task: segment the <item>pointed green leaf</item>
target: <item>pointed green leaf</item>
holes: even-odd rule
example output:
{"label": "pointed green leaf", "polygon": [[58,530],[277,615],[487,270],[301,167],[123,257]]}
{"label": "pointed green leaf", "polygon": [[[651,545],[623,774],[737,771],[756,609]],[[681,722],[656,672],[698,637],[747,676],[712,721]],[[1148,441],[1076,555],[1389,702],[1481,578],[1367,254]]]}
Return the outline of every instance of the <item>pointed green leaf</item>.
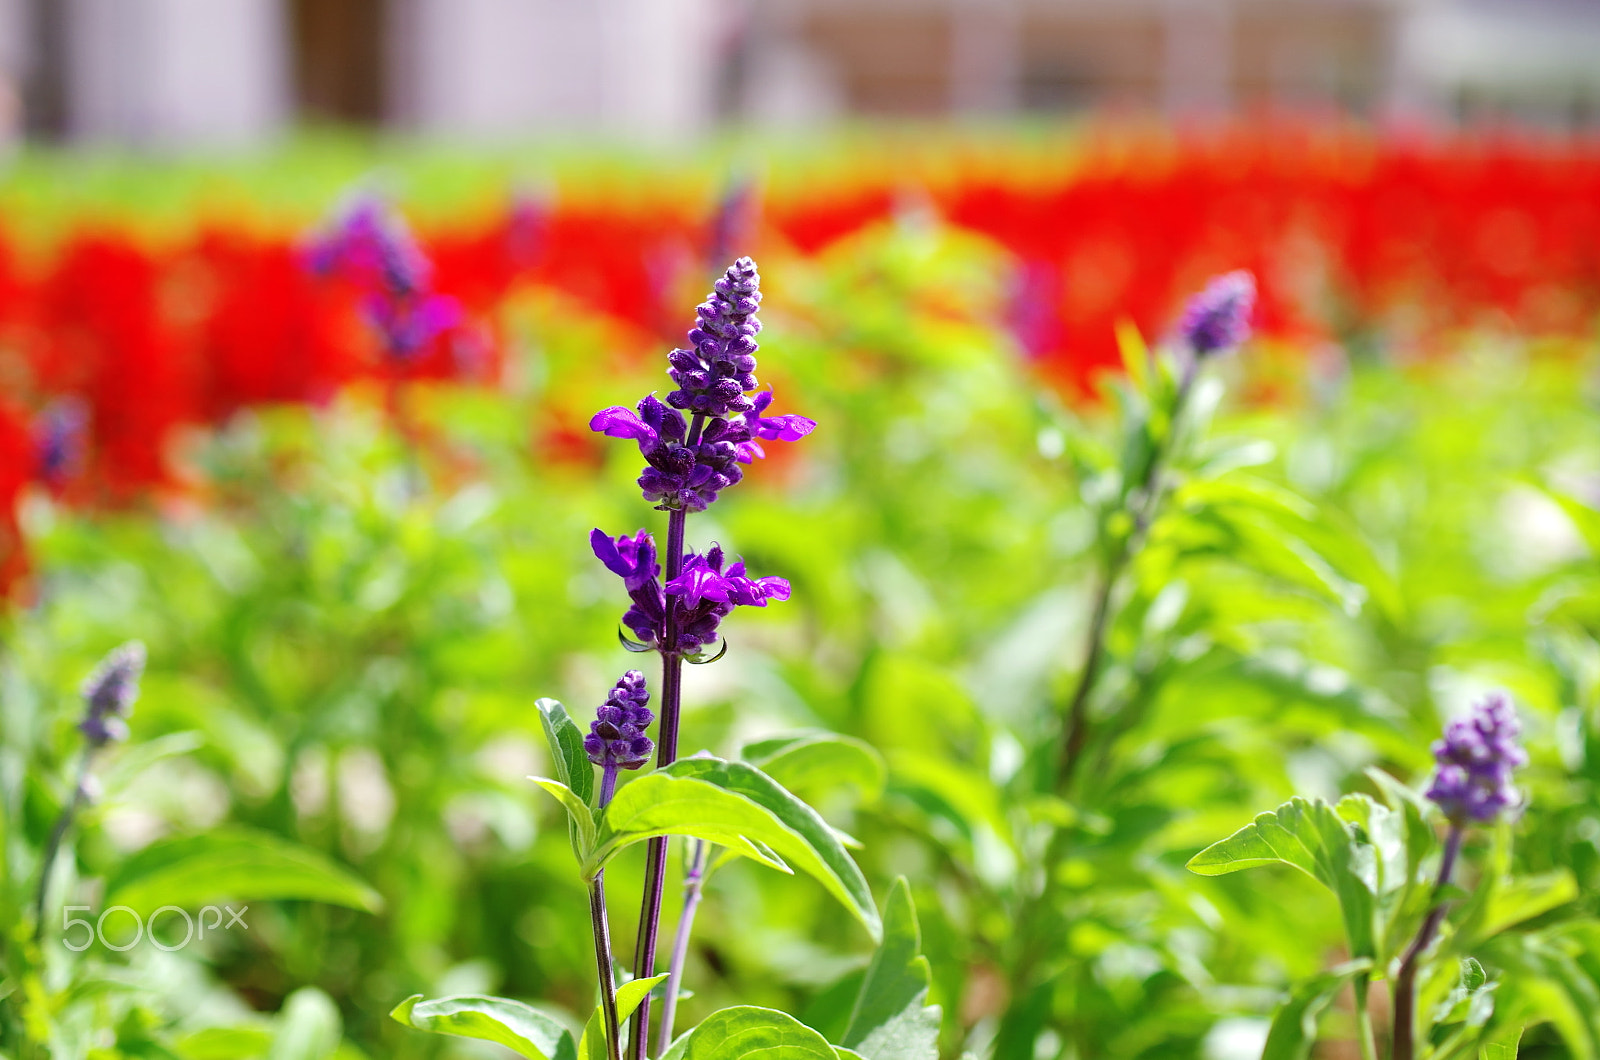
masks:
{"label": "pointed green leaf", "polygon": [[785,873],[793,871],[781,860],[773,860],[772,851],[783,852],[773,838],[790,839],[787,829],[770,812],[746,797],[706,781],[674,775],[668,767],[624,785],[599,817],[595,847],[580,871],[590,880],[623,848],[659,835],[687,835],[717,843]]}
{"label": "pointed green leaf", "polygon": [[868,966],[841,1042],[868,1060],[937,1060],[941,1009],[926,1004],[931,975],[927,960],[920,953],[920,931],[907,880],[903,877],[896,880],[883,910],[883,940]]}
{"label": "pointed green leaf", "polygon": [[[626,1042],[625,1024],[639,1005],[655,986],[670,977],[667,973],[647,978],[632,980],[616,989],[616,1000],[619,1024],[624,1026],[623,1042]],[[606,1060],[609,1054],[606,1045],[606,1033],[603,1006],[597,1005],[586,1025],[579,1041],[578,1050],[580,1060]]]}
{"label": "pointed green leaf", "polygon": [[142,913],[168,904],[192,909],[213,901],[231,899],[241,901],[291,899],[312,900],[374,912],[384,904],[378,893],[348,870],[319,853],[264,832],[232,826],[200,834],[157,841],[124,861],[107,881],[105,906],[126,905]]}
{"label": "pointed green leaf", "polygon": [[750,838],[765,843],[794,868],[812,875],[856,916],[876,941],[880,937],[881,923],[867,882],[832,828],[810,807],[757,768],[742,762],[728,762],[710,757],[692,757],[675,762],[664,771],[672,776],[708,782],[742,797],[768,813],[781,826],[767,834],[750,833]]}
{"label": "pointed green leaf", "polygon": [[461,996],[425,1001],[419,993],[403,1001],[389,1015],[401,1024],[432,1033],[491,1041],[511,1049],[528,1060],[577,1060],[577,1049],[570,1033],[554,1019],[519,1001],[491,996]]}
{"label": "pointed green leaf", "polygon": [[596,826],[588,804],[583,801],[580,796],[564,783],[546,778],[531,776],[527,778],[556,798],[566,810],[571,828],[570,833],[575,856],[580,863],[585,862],[594,848],[596,835]]}
{"label": "pointed green leaf", "polygon": [[594,781],[594,768],[583,748],[583,730],[570,718],[561,702],[550,698],[540,698],[536,703],[558,778],[586,804],[592,806],[595,800]]}
{"label": "pointed green leaf", "polygon": [[845,784],[854,785],[866,799],[876,798],[884,788],[886,768],[882,755],[864,741],[832,733],[822,732],[776,738],[748,745],[742,749],[740,757],[761,770],[785,788],[801,796],[820,794]]}
{"label": "pointed green leaf", "polygon": [[840,1054],[818,1033],[783,1012],[750,1006],[741,1006],[716,1011],[698,1026],[678,1039],[661,1060],[839,1060]]}
{"label": "pointed green leaf", "polygon": [[1276,862],[1292,865],[1322,883],[1338,898],[1351,953],[1358,958],[1375,957],[1380,934],[1377,921],[1377,895],[1380,881],[1376,852],[1370,844],[1357,842],[1351,825],[1323,800],[1310,802],[1297,797],[1269,812],[1258,815],[1253,823],[1202,851],[1188,862],[1190,870],[1202,875],[1220,875]]}
{"label": "pointed green leaf", "polygon": [[279,1025],[266,1054],[266,1060],[325,1060],[336,1052],[342,1039],[342,1020],[337,1006],[327,994],[314,987],[302,987],[286,997],[278,1021]]}
{"label": "pointed green leaf", "polygon": [[1306,1060],[1317,1039],[1318,1018],[1345,985],[1372,967],[1371,960],[1359,960],[1346,963],[1310,979],[1296,987],[1290,996],[1274,1015],[1261,1060]]}

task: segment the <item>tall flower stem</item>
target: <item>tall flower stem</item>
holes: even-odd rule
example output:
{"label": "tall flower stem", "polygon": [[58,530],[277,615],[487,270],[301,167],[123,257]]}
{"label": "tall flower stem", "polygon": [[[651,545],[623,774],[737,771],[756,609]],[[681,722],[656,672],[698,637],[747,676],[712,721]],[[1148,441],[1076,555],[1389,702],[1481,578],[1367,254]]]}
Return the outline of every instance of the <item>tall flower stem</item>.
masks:
{"label": "tall flower stem", "polygon": [[1448,885],[1463,842],[1465,830],[1463,823],[1452,821],[1447,837],[1433,893],[1432,907],[1418,933],[1404,954],[1393,985],[1393,1036],[1390,1060],[1414,1060],[1416,1047],[1415,1012],[1415,990],[1419,959],[1434,939],[1447,911],[1448,905],[1440,896]]}
{"label": "tall flower stem", "polygon": [[[1171,399],[1165,431],[1154,443],[1138,477],[1138,492],[1130,492],[1127,508],[1133,526],[1107,554],[1101,570],[1078,678],[1068,701],[1055,778],[1056,792],[1064,796],[1069,792],[1090,738],[1089,705],[1097,686],[1105,657],[1105,641],[1112,619],[1115,592],[1125,570],[1141,551],[1163,499],[1161,476],[1171,456],[1197,377],[1200,358],[1192,356],[1187,362]],[[1039,929],[1038,920],[1053,898],[1058,868],[1071,843],[1069,830],[1059,827],[1052,830],[1043,853],[1040,888],[1025,900],[1017,919],[1021,948],[1010,975],[1012,1003],[1001,1021],[996,1055],[1006,1055],[1006,1049],[1031,1049],[1031,1042],[1022,1041],[1024,1012],[1033,987],[1035,972],[1054,944],[1048,933]]]}
{"label": "tall flower stem", "polygon": [[45,928],[44,911],[54,864],[65,835],[86,797],[92,748],[85,747],[80,757],[72,794],[55,821],[47,841],[42,858],[35,902],[35,918],[34,941],[42,940]]}
{"label": "tall flower stem", "polygon": [[[674,649],[678,640],[678,610],[669,595],[665,612],[662,658],[661,707],[656,769],[670,765],[676,758],[681,701],[682,655]],[[652,838],[647,845],[644,891],[634,962],[634,974],[637,979],[654,975],[668,845],[666,836]],[[679,509],[670,511],[663,583],[671,583],[682,571],[687,512]],[[647,996],[639,1005],[632,1018],[631,1054],[635,1060],[645,1060],[651,1001]],[[701,429],[701,417],[695,416],[690,438],[697,439]]]}
{"label": "tall flower stem", "polygon": [[1128,512],[1134,518],[1131,530],[1108,556],[1101,573],[1078,679],[1067,706],[1065,728],[1056,780],[1057,792],[1065,794],[1070,788],[1089,738],[1088,708],[1104,660],[1104,643],[1110,622],[1114,592],[1123,572],[1142,547],[1161,501],[1160,478],[1173,446],[1197,376],[1198,358],[1191,358],[1186,365],[1172,402],[1165,434],[1153,447],[1140,480],[1138,496]]}
{"label": "tall flower stem", "polygon": [[657,1055],[664,1055],[671,1043],[678,995],[697,908],[702,896],[708,845],[704,840],[695,839],[690,842],[690,854],[685,879],[685,893],[684,906],[679,920],[670,961],[657,1040]]}
{"label": "tall flower stem", "polygon": [[[610,1060],[621,1060],[620,1031],[609,926],[604,887],[604,872],[600,871],[589,883],[590,913],[597,965],[597,980],[600,988],[607,1040],[607,1054]],[[618,772],[617,765],[607,765],[603,771],[598,803],[600,809],[608,805],[614,793]]]}

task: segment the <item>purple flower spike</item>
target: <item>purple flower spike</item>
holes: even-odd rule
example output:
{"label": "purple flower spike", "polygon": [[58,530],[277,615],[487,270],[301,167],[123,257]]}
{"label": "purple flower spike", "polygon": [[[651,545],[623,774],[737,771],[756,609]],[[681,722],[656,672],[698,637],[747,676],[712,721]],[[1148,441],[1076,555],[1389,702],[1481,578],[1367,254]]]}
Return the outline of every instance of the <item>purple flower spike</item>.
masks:
{"label": "purple flower spike", "polygon": [[1214,278],[1202,292],[1190,300],[1178,326],[1181,339],[1197,357],[1203,358],[1235,348],[1248,339],[1251,333],[1250,320],[1256,298],[1256,287],[1253,275],[1246,270],[1237,270]]}
{"label": "purple flower spike", "polygon": [[1512,783],[1512,772],[1527,762],[1527,755],[1519,743],[1520,725],[1514,708],[1503,694],[1496,693],[1475,706],[1468,716],[1448,723],[1443,737],[1431,747],[1439,767],[1426,796],[1435,802],[1450,820],[1458,825],[1473,821],[1487,823],[1520,803],[1520,794]]}
{"label": "purple flower spike", "polygon": [[755,314],[760,305],[759,276],[753,259],[744,256],[736,260],[714,284],[714,290],[698,308],[696,326],[687,334],[693,348],[674,350],[669,356],[669,374],[678,386],[667,398],[673,407],[708,416],[725,417],[750,410],[751,402],[743,395],[756,388],[756,336],[762,327]]}
{"label": "purple flower spike", "polygon": [[637,769],[648,761],[655,745],[644,732],[655,718],[647,706],[650,696],[643,673],[631,669],[614,686],[603,705],[598,708],[590,732],[584,739],[584,749],[591,762],[610,771],[617,769]]}
{"label": "purple flower spike", "polygon": [[91,748],[99,747],[110,741],[126,739],[128,731],[125,721],[139,692],[138,683],[146,662],[146,649],[140,641],[130,641],[109,652],[83,684],[81,690],[87,710],[78,727],[84,734]]}
{"label": "purple flower spike", "polygon": [[90,416],[83,402],[71,397],[55,400],[43,409],[32,425],[36,471],[40,480],[52,488],[60,488],[73,478],[83,463]]}
{"label": "purple flower spike", "polygon": [[612,437],[636,441],[648,465],[637,480],[642,494],[661,511],[700,512],[716,501],[721,491],[743,480],[742,465],[766,455],[758,439],[797,441],[815,430],[815,422],[801,415],[762,416],[773,399],[770,391],[751,399],[746,394],[755,388],[755,336],[761,328],[754,315],[760,301],[759,277],[750,258],[739,258],[716,283],[715,290],[698,309],[698,326],[688,334],[694,348],[674,350],[669,354],[670,374],[678,386],[664,403],[649,394],[637,405],[637,414],[617,405],[600,411],[590,421],[591,430]]}

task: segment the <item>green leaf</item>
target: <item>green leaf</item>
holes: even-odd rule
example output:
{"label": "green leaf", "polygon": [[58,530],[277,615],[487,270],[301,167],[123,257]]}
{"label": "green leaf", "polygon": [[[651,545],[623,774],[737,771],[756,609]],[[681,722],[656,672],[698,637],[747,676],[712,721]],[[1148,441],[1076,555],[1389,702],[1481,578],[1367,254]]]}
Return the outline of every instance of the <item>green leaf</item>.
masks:
{"label": "green leaf", "polygon": [[568,715],[560,700],[540,700],[533,704],[539,708],[539,724],[544,725],[544,737],[550,746],[550,761],[555,762],[555,775],[587,805],[595,805],[595,768],[584,748],[584,731]]}
{"label": "green leaf", "polygon": [[185,1060],[250,1060],[263,1055],[272,1046],[273,1034],[264,1027],[241,1026],[237,1027],[208,1027],[185,1036],[174,1045],[175,1052]]}
{"label": "green leaf", "polygon": [[876,798],[884,788],[886,768],[882,755],[870,745],[861,740],[832,733],[822,732],[776,738],[748,745],[741,750],[740,757],[761,770],[785,788],[801,796],[820,794],[846,784],[854,785],[866,799]]}
{"label": "green leaf", "polygon": [[[619,1025],[624,1025],[651,990],[669,977],[669,972],[648,978],[631,980],[615,990]],[[578,1044],[578,1053],[581,1060],[606,1060],[609,1054],[606,1048],[606,1033],[603,1006],[597,1005],[586,1025]]]}
{"label": "green leaf", "polygon": [[319,853],[264,832],[231,826],[204,833],[158,841],[124,861],[107,882],[105,906],[126,905],[143,913],[168,904],[190,909],[215,900],[310,900],[375,912],[384,905],[378,893],[348,870]]}
{"label": "green leaf", "polygon": [[1458,951],[1465,950],[1514,926],[1542,915],[1579,897],[1578,884],[1569,870],[1563,870],[1525,878],[1492,877],[1483,881],[1479,899],[1470,904],[1452,942],[1452,947]]}
{"label": "green leaf", "polygon": [[205,741],[202,733],[192,730],[168,734],[130,746],[116,756],[112,763],[99,774],[102,790],[108,795],[121,791],[157,761],[189,753],[202,747]]}
{"label": "green leaf", "polygon": [[567,812],[570,826],[569,833],[574,854],[581,865],[587,860],[594,848],[596,837],[596,826],[589,806],[580,796],[563,782],[530,775],[529,779],[558,800]]}
{"label": "green leaf", "polygon": [[[1265,812],[1233,835],[1199,852],[1188,864],[1190,870],[1202,875],[1220,875],[1277,862],[1294,866],[1325,885],[1338,898],[1351,953],[1358,958],[1377,956],[1378,931],[1376,898],[1382,888],[1377,852],[1370,844],[1357,842],[1351,825],[1323,800],[1311,802],[1296,797],[1273,811]],[[1365,800],[1365,796],[1352,796],[1348,799]]]}
{"label": "green leaf", "polygon": [[[579,871],[590,880],[623,848],[659,835],[686,835],[717,843],[787,874],[793,872],[775,851],[761,842],[782,831],[782,823],[753,801],[706,781],[680,777],[661,769],[623,786],[600,816],[595,845]],[[746,834],[762,838],[753,842]]]}
{"label": "green leaf", "polygon": [[1346,963],[1310,979],[1296,987],[1274,1016],[1260,1060],[1306,1060],[1317,1039],[1318,1018],[1348,982],[1371,969],[1372,961],[1363,959]]}
{"label": "green leaf", "polygon": [[687,835],[715,842],[787,873],[791,864],[811,875],[853,912],[876,940],[880,929],[876,908],[863,876],[831,828],[817,813],[753,766],[703,755],[681,760],[622,787],[600,818],[596,847],[581,871],[590,879],[622,848],[657,835]]}
{"label": "green leaf", "polygon": [[587,805],[593,806],[595,798],[594,781],[594,768],[583,748],[583,732],[567,713],[563,705],[555,699],[541,698],[536,703],[558,778]]}
{"label": "green leaf", "polygon": [[841,1041],[867,1060],[937,1060],[940,1008],[926,1004],[931,975],[927,959],[920,954],[920,931],[907,880],[901,876],[894,884],[884,908],[882,942],[870,962]]}
{"label": "green leaf", "polygon": [[342,1022],[337,1006],[327,994],[317,988],[308,986],[295,991],[285,1001],[278,1019],[279,1027],[266,1054],[267,1060],[325,1060],[338,1049],[342,1036]]}
{"label": "green leaf", "polygon": [[426,1001],[418,994],[404,1000],[390,1012],[391,1018],[404,1025],[431,1033],[490,1041],[511,1049],[528,1060],[577,1060],[577,1049],[570,1033],[554,1019],[519,1001],[491,996],[459,996]]}
{"label": "green leaf", "polygon": [[662,1060],[746,1060],[757,1057],[761,1060],[839,1060],[840,1054],[819,1033],[780,1011],[750,1006],[739,1006],[716,1011],[698,1026],[674,1042]]}
{"label": "green leaf", "polygon": [[779,827],[767,833],[750,833],[749,838],[766,844],[788,863],[814,877],[856,916],[875,941],[880,937],[881,923],[869,886],[834,830],[815,811],[760,770],[743,762],[729,762],[707,756],[699,756],[681,760],[652,775],[666,774],[708,782],[737,795],[769,814]]}

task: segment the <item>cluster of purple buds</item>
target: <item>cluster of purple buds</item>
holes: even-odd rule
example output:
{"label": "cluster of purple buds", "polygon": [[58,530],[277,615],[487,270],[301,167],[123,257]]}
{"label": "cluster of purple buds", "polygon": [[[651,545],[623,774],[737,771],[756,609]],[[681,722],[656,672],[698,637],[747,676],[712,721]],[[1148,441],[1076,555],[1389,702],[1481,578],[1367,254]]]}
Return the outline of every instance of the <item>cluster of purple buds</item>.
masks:
{"label": "cluster of purple buds", "polygon": [[432,266],[403,221],[375,196],[364,196],[355,200],[332,227],[312,241],[307,253],[308,264],[315,274],[340,276],[368,290],[362,306],[367,317],[383,339],[386,354],[398,362],[409,361],[441,335],[461,322],[461,310],[457,300],[431,291]]}
{"label": "cluster of purple buds", "polygon": [[[786,601],[791,593],[787,579],[775,576],[750,578],[741,559],[724,568],[727,559],[721,547],[714,545],[703,555],[691,551],[684,556],[680,574],[664,586],[660,582],[655,543],[646,530],[613,539],[597,528],[591,535],[591,545],[597,557],[612,572],[622,577],[632,603],[622,622],[637,637],[636,648],[669,651],[693,658],[717,640],[719,624],[738,606],[765,606],[769,600]],[[675,609],[677,639],[672,646],[665,645],[665,619],[669,605]]]}
{"label": "cluster of purple buds", "polygon": [[799,415],[765,416],[774,396],[769,390],[750,398],[746,392],[755,388],[755,336],[760,327],[753,315],[760,299],[754,262],[740,257],[716,283],[716,291],[699,307],[697,327],[688,334],[694,348],[674,350],[669,356],[671,376],[679,386],[663,405],[652,393],[639,402],[636,411],[617,405],[599,411],[590,421],[590,429],[610,437],[635,440],[648,464],[637,481],[645,498],[662,510],[704,511],[722,491],[743,479],[741,465],[766,456],[760,441],[797,441],[813,431],[816,422]]}
{"label": "cluster of purple buds", "polygon": [[37,477],[49,487],[60,489],[80,470],[84,460],[89,419],[87,410],[82,402],[73,398],[64,398],[52,402],[41,411],[33,424],[33,439]]}
{"label": "cluster of purple buds", "polygon": [[725,417],[750,410],[752,406],[745,394],[756,389],[756,338],[762,327],[755,314],[760,305],[759,275],[752,259],[744,256],[736,260],[714,284],[714,290],[697,309],[697,323],[688,334],[692,349],[674,349],[669,355],[669,374],[678,388],[670,393],[666,402],[675,408],[711,417]]}
{"label": "cluster of purple buds", "polygon": [[630,669],[612,688],[604,704],[597,709],[596,718],[584,740],[584,749],[591,762],[610,771],[618,769],[637,769],[648,761],[653,751],[653,741],[644,733],[655,717],[648,708],[650,696],[643,673]]}
{"label": "cluster of purple buds", "polygon": [[86,705],[86,713],[78,727],[84,734],[91,750],[111,741],[118,741],[128,738],[128,728],[125,721],[139,692],[138,682],[145,666],[146,652],[142,642],[130,641],[112,650],[99,664],[82,685],[81,692]]}
{"label": "cluster of purple buds", "polygon": [[1205,289],[1190,300],[1178,326],[1182,342],[1198,359],[1235,349],[1251,336],[1251,318],[1256,298],[1256,287],[1253,275],[1246,270],[1237,270],[1214,278]]}
{"label": "cluster of purple buds", "polygon": [[1469,821],[1488,822],[1520,803],[1519,791],[1512,784],[1513,771],[1527,762],[1527,755],[1519,743],[1520,725],[1514,708],[1503,694],[1494,694],[1475,706],[1467,716],[1448,723],[1443,737],[1431,747],[1438,767],[1426,796],[1437,804],[1450,820],[1459,825]]}

